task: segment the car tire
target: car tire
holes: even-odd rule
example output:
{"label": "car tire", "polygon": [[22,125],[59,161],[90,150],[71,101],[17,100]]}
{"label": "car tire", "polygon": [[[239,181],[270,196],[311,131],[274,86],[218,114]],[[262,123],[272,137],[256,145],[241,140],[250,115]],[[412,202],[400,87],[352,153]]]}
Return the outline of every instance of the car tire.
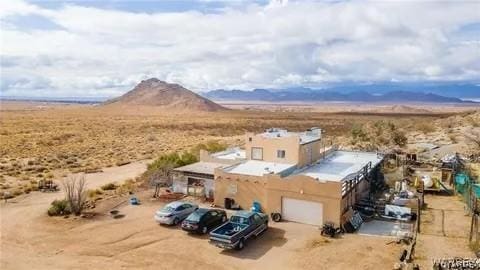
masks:
{"label": "car tire", "polygon": [[205,226],[203,226],[201,232],[202,234],[206,234],[208,232],[208,228]]}
{"label": "car tire", "polygon": [[244,248],[245,244],[243,239],[241,239],[237,245],[236,249],[238,250],[242,250]]}
{"label": "car tire", "polygon": [[178,218],[174,218],[173,223],[173,225],[178,225],[179,223],[179,219]]}
{"label": "car tire", "polygon": [[282,219],[282,217],[280,213],[272,213],[271,216],[272,220],[276,222],[280,222]]}

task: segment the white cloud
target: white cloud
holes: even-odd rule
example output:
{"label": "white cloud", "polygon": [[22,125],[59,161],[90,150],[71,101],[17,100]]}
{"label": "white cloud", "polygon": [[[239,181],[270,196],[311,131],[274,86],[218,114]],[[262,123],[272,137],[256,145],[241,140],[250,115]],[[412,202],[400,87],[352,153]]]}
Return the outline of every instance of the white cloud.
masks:
{"label": "white cloud", "polygon": [[[241,9],[225,8],[219,13],[202,13],[194,11],[178,13],[141,13],[85,7],[67,4],[57,9],[48,9],[19,1],[0,1],[0,14],[2,29],[1,55],[2,59],[2,93],[7,94],[58,96],[109,96],[121,94],[142,79],[153,76],[182,84],[194,90],[229,88],[280,87],[295,85],[320,85],[327,82],[354,81],[472,80],[480,79],[480,39],[477,32],[457,40],[456,35],[464,25],[480,24],[480,2],[344,2],[300,2],[272,1],[268,6],[244,5]],[[34,15],[41,16],[59,26],[58,29],[30,29],[16,25],[12,19],[22,15],[25,20]]]}

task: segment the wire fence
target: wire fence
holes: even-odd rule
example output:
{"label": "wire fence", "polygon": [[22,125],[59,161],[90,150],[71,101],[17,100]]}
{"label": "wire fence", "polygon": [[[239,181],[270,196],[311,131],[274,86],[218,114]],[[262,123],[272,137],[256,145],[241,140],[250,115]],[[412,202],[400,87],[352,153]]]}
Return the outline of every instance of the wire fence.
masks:
{"label": "wire fence", "polygon": [[468,208],[468,210],[472,211],[475,209],[476,205],[475,205],[478,198],[480,198],[480,186],[472,175],[467,171],[463,171],[455,175],[455,180],[454,184],[455,186],[455,191],[462,196],[465,203]]}

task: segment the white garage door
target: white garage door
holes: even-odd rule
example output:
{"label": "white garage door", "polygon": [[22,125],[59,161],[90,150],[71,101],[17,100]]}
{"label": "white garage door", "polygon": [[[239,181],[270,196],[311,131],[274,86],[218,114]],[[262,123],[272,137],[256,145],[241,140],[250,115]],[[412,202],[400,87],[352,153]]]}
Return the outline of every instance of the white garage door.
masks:
{"label": "white garage door", "polygon": [[323,204],[321,203],[303,200],[300,200],[289,198],[282,197],[282,217],[284,220],[291,221],[308,224],[321,226],[323,223]]}

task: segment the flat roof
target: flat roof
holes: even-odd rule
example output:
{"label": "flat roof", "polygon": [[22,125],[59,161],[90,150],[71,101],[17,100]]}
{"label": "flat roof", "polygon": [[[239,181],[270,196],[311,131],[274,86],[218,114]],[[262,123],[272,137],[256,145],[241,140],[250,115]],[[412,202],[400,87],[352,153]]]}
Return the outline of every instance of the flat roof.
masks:
{"label": "flat roof", "polygon": [[263,176],[264,174],[268,174],[272,173],[275,174],[280,173],[286,170],[295,166],[295,164],[289,164],[270,162],[255,160],[250,160],[228,167],[224,168],[224,171],[235,174],[240,174],[256,176]]}
{"label": "flat roof", "polygon": [[175,171],[188,172],[206,174],[214,175],[214,170],[215,168],[219,168],[228,166],[230,165],[220,163],[208,162],[204,162],[200,161],[195,163],[180,167],[174,169]]}
{"label": "flat roof", "polygon": [[246,154],[245,150],[238,148],[240,147],[234,147],[236,148],[231,148],[224,151],[219,152],[215,153],[212,153],[211,156],[212,157],[219,159],[233,160],[242,159],[246,159]]}
{"label": "flat roof", "polygon": [[307,131],[301,132],[291,132],[285,129],[271,128],[267,129],[264,133],[258,134],[261,136],[265,138],[278,138],[294,136],[299,136],[300,138],[299,144],[304,144],[312,142],[321,139],[321,134],[322,130],[319,128],[314,128]]}
{"label": "flat roof", "polygon": [[383,156],[376,153],[368,152],[338,151],[334,151],[324,158],[309,166],[296,171],[292,174],[301,175],[305,175],[320,180],[340,182],[348,176],[358,172],[371,161],[372,165],[372,168],[379,164],[383,160]]}

